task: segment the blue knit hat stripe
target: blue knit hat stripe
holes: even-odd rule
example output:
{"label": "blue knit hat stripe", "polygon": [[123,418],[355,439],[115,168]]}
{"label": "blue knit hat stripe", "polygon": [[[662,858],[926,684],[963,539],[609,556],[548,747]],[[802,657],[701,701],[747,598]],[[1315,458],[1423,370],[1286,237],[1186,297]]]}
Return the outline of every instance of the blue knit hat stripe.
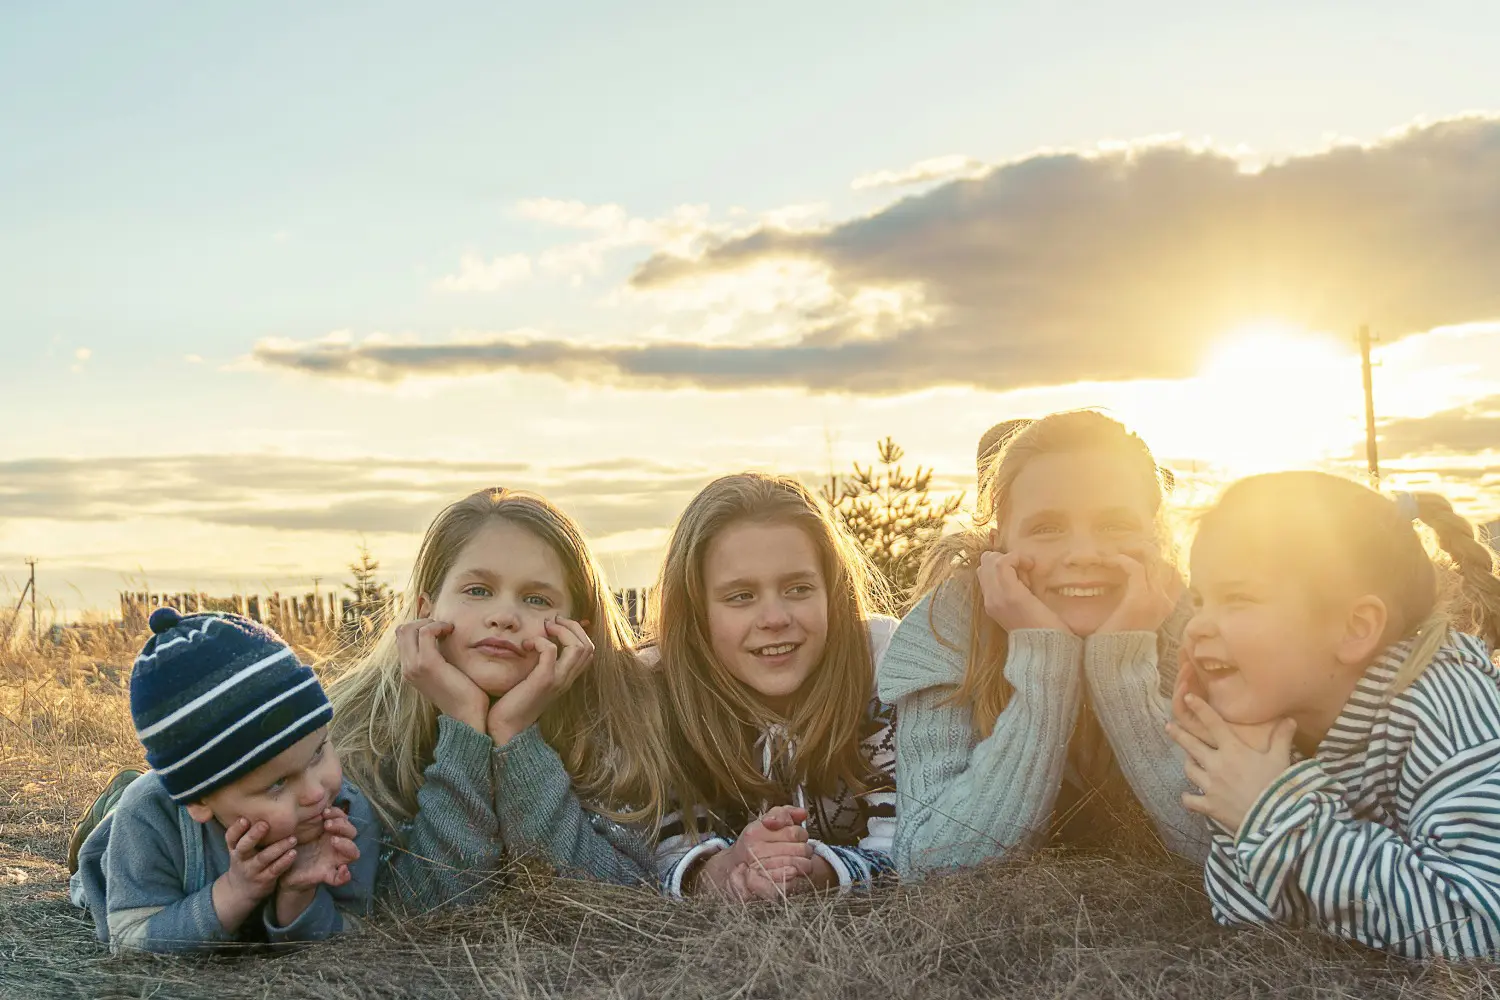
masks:
{"label": "blue knit hat stripe", "polygon": [[243,727],[253,722],[282,702],[318,683],[317,678],[309,672],[309,676],[298,685],[275,696],[235,722],[208,741],[183,757],[168,765],[155,768],[158,774],[164,776],[171,774],[188,765],[234,734]]}
{"label": "blue knit hat stripe", "polygon": [[174,609],[162,608],[152,613],[149,624],[153,633],[135,661],[130,684],[132,718],[148,761],[175,802],[197,801],[244,776],[330,722],[333,711],[314,673],[279,636],[263,625],[237,615],[212,613],[184,617]]}
{"label": "blue knit hat stripe", "polygon": [[[284,647],[251,663],[168,715],[139,730],[137,735],[143,742],[172,725],[221,695],[283,659],[290,657],[295,661],[295,652],[288,647]],[[136,670],[142,665],[138,659]]]}
{"label": "blue knit hat stripe", "polygon": [[[312,727],[264,753],[257,753],[263,743],[289,731],[296,721],[328,703],[321,687],[315,683],[304,687],[288,678],[285,686],[259,691],[235,705],[224,707],[239,710],[233,714],[221,713],[212,718],[199,718],[201,711],[192,719],[202,724],[188,728],[185,721],[147,746],[147,760],[160,776],[169,793],[175,797],[220,772],[237,759],[243,759],[251,766],[241,766],[231,781],[260,765],[317,727]],[[298,688],[295,694],[278,701],[264,711],[256,711],[287,689]],[[207,752],[198,752],[202,747],[232,728],[233,732],[229,739],[217,741]],[[178,761],[189,756],[193,759],[179,767]],[[239,725],[242,718],[253,716],[247,725]],[[304,677],[312,672],[302,666]]]}
{"label": "blue knit hat stripe", "polygon": [[172,790],[171,796],[174,801],[187,802],[251,771],[331,721],[333,716],[331,705],[324,699],[322,704],[243,755],[237,760],[191,787],[181,790]]}

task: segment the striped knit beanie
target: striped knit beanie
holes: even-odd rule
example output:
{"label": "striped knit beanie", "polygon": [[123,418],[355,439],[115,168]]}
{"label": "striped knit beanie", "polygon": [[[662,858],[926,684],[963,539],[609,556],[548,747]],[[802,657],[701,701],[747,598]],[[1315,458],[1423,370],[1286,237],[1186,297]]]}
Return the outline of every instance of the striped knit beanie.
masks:
{"label": "striped knit beanie", "polygon": [[177,803],[194,802],[247,774],[332,720],[332,708],[315,675],[271,629],[233,613],[182,615],[173,608],[160,608],[150,616],[151,636],[134,662],[130,686],[131,713],[149,764]]}

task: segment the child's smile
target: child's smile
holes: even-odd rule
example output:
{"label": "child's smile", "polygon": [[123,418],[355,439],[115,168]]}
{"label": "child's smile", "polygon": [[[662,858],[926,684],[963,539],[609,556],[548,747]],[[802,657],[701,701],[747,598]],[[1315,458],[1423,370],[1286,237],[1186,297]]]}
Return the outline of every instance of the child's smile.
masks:
{"label": "child's smile", "polygon": [[1228,722],[1250,726],[1289,717],[1296,721],[1301,738],[1316,743],[1338,717],[1361,672],[1341,663],[1337,655],[1341,626],[1336,604],[1327,594],[1314,594],[1275,573],[1270,558],[1211,532],[1196,539],[1191,556],[1192,589],[1195,611],[1184,632],[1183,647],[1209,704]]}

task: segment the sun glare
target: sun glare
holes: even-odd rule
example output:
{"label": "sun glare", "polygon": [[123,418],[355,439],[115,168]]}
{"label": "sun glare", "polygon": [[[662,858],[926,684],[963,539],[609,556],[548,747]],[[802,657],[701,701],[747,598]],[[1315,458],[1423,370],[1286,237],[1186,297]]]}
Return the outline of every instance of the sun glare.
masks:
{"label": "sun glare", "polygon": [[1209,356],[1198,375],[1184,384],[1182,424],[1172,436],[1172,453],[1205,456],[1216,471],[1229,476],[1315,465],[1332,457],[1348,455],[1362,436],[1362,397],[1358,357],[1351,342],[1348,348],[1331,338],[1272,323],[1259,323],[1232,331]]}

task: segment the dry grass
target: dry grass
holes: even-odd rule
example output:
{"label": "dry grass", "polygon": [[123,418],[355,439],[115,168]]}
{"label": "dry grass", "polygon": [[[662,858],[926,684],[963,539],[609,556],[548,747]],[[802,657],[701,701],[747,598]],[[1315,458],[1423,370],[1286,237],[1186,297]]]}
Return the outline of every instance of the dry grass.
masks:
{"label": "dry grass", "polygon": [[0,997],[174,998],[623,997],[1059,997],[1301,998],[1500,997],[1483,967],[1402,962],[1306,934],[1222,931],[1211,923],[1195,870],[1168,861],[1053,853],[885,891],[864,899],[806,898],[788,904],[746,908],[696,901],[673,903],[643,892],[520,874],[514,887],[473,908],[403,920],[377,918],[360,937],[303,948],[204,959],[112,958],[93,939],[87,918],[67,905],[63,859],[70,825],[117,766],[141,761],[126,711],[123,670],[139,637],[118,637],[113,648],[56,649],[43,656],[12,651],[0,664]]}

